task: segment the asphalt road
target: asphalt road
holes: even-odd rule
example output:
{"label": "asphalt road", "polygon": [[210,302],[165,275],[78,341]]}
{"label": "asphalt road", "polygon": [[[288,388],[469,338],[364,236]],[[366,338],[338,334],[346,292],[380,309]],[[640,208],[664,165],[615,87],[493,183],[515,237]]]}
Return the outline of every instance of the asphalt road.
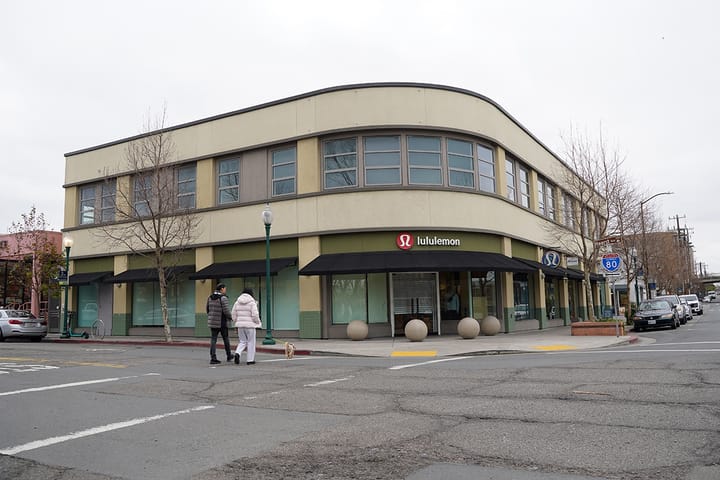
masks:
{"label": "asphalt road", "polygon": [[208,365],[206,348],[6,342],[0,346],[0,478],[55,479],[413,479],[575,480],[588,479],[720,479],[720,303],[706,304],[706,313],[678,329],[639,333],[638,344],[603,350],[437,358],[296,357],[290,360],[259,353],[256,366]]}

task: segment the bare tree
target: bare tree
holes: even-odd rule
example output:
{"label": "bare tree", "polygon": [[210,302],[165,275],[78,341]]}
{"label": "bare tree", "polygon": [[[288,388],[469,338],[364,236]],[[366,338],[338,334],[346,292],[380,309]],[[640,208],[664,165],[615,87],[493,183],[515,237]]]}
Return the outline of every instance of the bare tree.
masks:
{"label": "bare tree", "polygon": [[35,315],[40,315],[40,305],[43,299],[55,295],[59,290],[59,285],[55,280],[63,263],[63,256],[58,250],[57,244],[51,235],[50,227],[43,213],[38,213],[35,206],[32,206],[29,212],[21,215],[21,220],[17,222],[12,222],[9,232],[13,238],[13,242],[6,247],[8,256],[17,260],[10,273],[13,282],[25,286],[30,285],[31,291],[31,309]]}
{"label": "bare tree", "polygon": [[559,223],[544,223],[546,230],[553,242],[566,252],[577,257],[584,271],[584,283],[589,320],[596,321],[595,308],[590,279],[590,274],[595,268],[601,255],[603,243],[596,241],[607,237],[613,232],[619,231],[617,209],[621,203],[615,200],[627,193],[627,182],[621,170],[624,160],[616,149],[608,148],[601,129],[597,139],[592,139],[586,134],[581,134],[571,128],[570,134],[561,136],[565,146],[564,154],[566,166],[556,173],[556,179],[565,192],[561,201],[562,209],[562,217]]}
{"label": "bare tree", "polygon": [[[151,259],[156,270],[159,283],[162,318],[166,341],[173,341],[168,316],[168,286],[171,279],[169,274],[178,263],[181,253],[186,250],[195,238],[199,220],[194,213],[194,196],[188,197],[184,195],[182,178],[178,178],[178,170],[175,164],[177,154],[171,132],[166,129],[166,109],[154,120],[145,120],[144,134],[129,142],[125,151],[126,169],[123,173],[129,175],[129,182],[116,183],[115,179],[107,180],[108,190],[115,190],[114,201],[114,221],[101,225],[96,234],[111,246],[125,249],[133,254]],[[192,198],[192,204],[187,204],[186,198]]]}

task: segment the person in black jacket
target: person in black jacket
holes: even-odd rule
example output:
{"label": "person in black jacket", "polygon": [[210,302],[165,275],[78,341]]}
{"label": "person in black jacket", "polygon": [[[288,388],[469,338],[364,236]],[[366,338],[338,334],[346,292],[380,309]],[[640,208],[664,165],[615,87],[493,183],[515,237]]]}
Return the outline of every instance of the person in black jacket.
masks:
{"label": "person in black jacket", "polygon": [[206,310],[208,317],[208,326],[211,331],[210,356],[211,356],[210,364],[217,364],[221,363],[216,356],[216,346],[218,334],[221,334],[228,362],[233,361],[233,356],[231,352],[228,329],[228,321],[231,317],[228,298],[226,295],[226,286],[220,282],[216,287],[215,291],[209,296],[206,306]]}

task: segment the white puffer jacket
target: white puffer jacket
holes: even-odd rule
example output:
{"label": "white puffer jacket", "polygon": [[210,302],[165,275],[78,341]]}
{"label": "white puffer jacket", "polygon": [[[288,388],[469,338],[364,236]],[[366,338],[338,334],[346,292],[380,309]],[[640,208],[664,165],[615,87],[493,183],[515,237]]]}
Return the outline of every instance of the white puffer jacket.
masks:
{"label": "white puffer jacket", "polygon": [[255,299],[250,295],[246,293],[242,293],[238,298],[234,304],[231,312],[235,327],[248,328],[257,328],[261,326],[258,308]]}

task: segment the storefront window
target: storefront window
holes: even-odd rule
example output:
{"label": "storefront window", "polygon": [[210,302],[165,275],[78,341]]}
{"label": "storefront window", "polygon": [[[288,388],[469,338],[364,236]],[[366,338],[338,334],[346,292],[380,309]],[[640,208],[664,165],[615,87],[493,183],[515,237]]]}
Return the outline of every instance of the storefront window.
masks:
{"label": "storefront window", "polygon": [[98,318],[98,291],[97,286],[93,284],[94,285],[82,285],[78,287],[78,310],[77,315],[78,323],[78,327],[90,327],[94,321]]}
{"label": "storefront window", "polygon": [[547,318],[551,320],[559,317],[559,308],[557,296],[558,288],[558,280],[555,278],[546,278],[545,285],[546,312]]}
{"label": "storefront window", "polygon": [[490,315],[497,317],[496,298],[496,292],[495,271],[488,272],[472,272],[471,280],[472,292],[472,304],[473,318],[480,320]]}
{"label": "storefront window", "polygon": [[332,310],[332,320],[333,324],[347,324],[353,320],[358,320],[367,321],[367,280],[365,274],[352,274],[348,275],[333,275],[331,280]]}
{"label": "storefront window", "polygon": [[532,306],[530,293],[531,291],[530,287],[531,287],[528,275],[524,273],[515,273],[513,276],[513,289],[514,297],[515,319],[518,320],[523,320],[531,318],[535,315],[531,313]]}
{"label": "storefront window", "polygon": [[[133,306],[132,311],[132,326],[162,326],[163,322],[160,301],[159,282],[137,282],[132,285]],[[182,279],[168,284],[168,319],[171,327],[195,327],[195,282],[186,279]]]}

